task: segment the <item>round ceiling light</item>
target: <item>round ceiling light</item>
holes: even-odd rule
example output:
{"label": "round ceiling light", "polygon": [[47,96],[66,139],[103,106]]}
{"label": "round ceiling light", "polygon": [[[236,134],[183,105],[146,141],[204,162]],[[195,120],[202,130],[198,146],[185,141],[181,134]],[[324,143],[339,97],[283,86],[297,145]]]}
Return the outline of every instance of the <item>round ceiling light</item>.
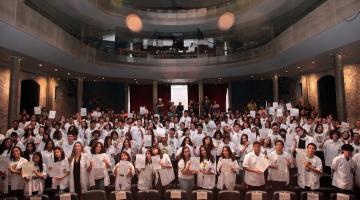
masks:
{"label": "round ceiling light", "polygon": [[234,25],[235,21],[235,15],[233,13],[229,12],[224,12],[226,13],[222,14],[218,20],[218,26],[220,30],[225,31],[229,29]]}
{"label": "round ceiling light", "polygon": [[126,18],[126,24],[129,29],[133,32],[140,32],[142,30],[143,26],[141,18],[138,15],[134,14],[129,14]]}

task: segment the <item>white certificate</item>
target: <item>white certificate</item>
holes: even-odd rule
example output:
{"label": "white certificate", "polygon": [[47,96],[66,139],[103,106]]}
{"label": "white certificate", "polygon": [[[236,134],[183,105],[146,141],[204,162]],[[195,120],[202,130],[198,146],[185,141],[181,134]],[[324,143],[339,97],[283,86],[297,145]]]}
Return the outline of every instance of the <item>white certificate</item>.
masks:
{"label": "white certificate", "polygon": [[200,162],[200,157],[190,157],[190,163],[191,161],[190,166],[190,170],[199,170]]}
{"label": "white certificate", "polygon": [[156,156],[152,156],[151,159],[152,161],[152,165],[154,170],[161,169],[160,160],[160,156],[158,155]]}
{"label": "white certificate", "polygon": [[281,109],[277,109],[276,112],[276,117],[283,117],[283,110]]}
{"label": "white certificate", "polygon": [[57,112],[52,110],[50,111],[49,112],[48,118],[51,119],[55,119],[56,113]]}
{"label": "white certificate", "polygon": [[299,116],[299,109],[295,108],[294,108],[290,110],[290,114],[292,117],[296,117]]}
{"label": "white certificate", "polygon": [[49,167],[51,167],[51,171],[49,168],[48,173],[51,178],[52,177],[57,177],[62,175],[60,162],[51,162],[50,164],[49,162]]}
{"label": "white certificate", "polygon": [[133,118],[133,113],[128,113],[128,118]]}
{"label": "white certificate", "polygon": [[269,110],[269,114],[271,115],[275,115],[275,108],[274,107],[270,107]]}
{"label": "white certificate", "polygon": [[275,109],[279,108],[278,107],[278,102],[273,102],[273,106],[271,106]]}
{"label": "white certificate", "polygon": [[250,116],[254,118],[256,117],[256,111],[252,110],[250,112]]}
{"label": "white certificate", "polygon": [[0,171],[3,172],[7,172],[9,165],[9,158],[5,156],[1,156],[0,159]]}
{"label": "white certificate", "polygon": [[271,165],[271,162],[267,159],[263,158],[265,159],[261,159],[263,160],[257,162],[255,168],[260,171],[263,172]]}
{"label": "white certificate", "polygon": [[143,115],[145,114],[145,107],[140,107],[140,114]]}
{"label": "white certificate", "polygon": [[104,163],[103,159],[104,159],[103,155],[93,155],[93,160],[92,158],[93,162],[93,168],[99,168],[103,169],[104,167]]}
{"label": "white certificate", "polygon": [[142,169],[146,168],[145,167],[145,163],[146,155],[144,154],[138,154],[136,155],[135,168]]}
{"label": "white certificate", "polygon": [[120,160],[122,161],[120,161],[119,170],[119,174],[123,175],[127,175],[129,170],[129,161]]}
{"label": "white certificate", "polygon": [[37,115],[41,115],[41,107],[40,106],[38,107],[34,107],[34,114]]}
{"label": "white certificate", "polygon": [[81,108],[80,112],[81,114],[81,116],[87,116],[87,108]]}
{"label": "white certificate", "polygon": [[117,191],[115,194],[115,199],[118,200],[126,200],[126,192],[124,191]]}
{"label": "white certificate", "polygon": [[144,137],[144,147],[148,147],[152,146],[152,135],[145,134]]}
{"label": "white certificate", "polygon": [[35,171],[35,167],[33,163],[34,162],[25,162],[27,163],[23,163],[22,166],[22,177],[31,177],[33,174],[34,169]]}
{"label": "white certificate", "polygon": [[293,109],[292,108],[292,104],[291,103],[287,103],[286,105],[286,109],[289,110]]}

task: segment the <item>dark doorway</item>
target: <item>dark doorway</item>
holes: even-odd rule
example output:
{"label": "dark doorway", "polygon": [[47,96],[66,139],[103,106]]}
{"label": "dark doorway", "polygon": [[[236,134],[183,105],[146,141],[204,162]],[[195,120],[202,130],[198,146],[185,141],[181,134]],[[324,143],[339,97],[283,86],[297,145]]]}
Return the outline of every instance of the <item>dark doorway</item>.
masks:
{"label": "dark doorway", "polygon": [[28,114],[33,114],[34,112],[34,107],[35,107],[39,106],[39,99],[40,91],[40,87],[38,83],[32,80],[25,80],[21,82],[21,96],[20,107],[21,111],[26,110]]}
{"label": "dark doorway", "polygon": [[319,103],[320,113],[321,117],[325,117],[330,114],[332,114],[335,118],[337,115],[336,99],[335,84],[335,78],[332,76],[325,76],[320,79],[319,78],[318,85]]}

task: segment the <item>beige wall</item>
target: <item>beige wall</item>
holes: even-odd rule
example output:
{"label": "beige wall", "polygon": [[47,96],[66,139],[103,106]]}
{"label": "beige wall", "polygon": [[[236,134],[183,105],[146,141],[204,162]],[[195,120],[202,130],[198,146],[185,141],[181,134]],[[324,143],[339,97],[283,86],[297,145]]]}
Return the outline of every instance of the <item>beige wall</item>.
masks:
{"label": "beige wall", "polygon": [[[344,68],[345,95],[347,118],[349,122],[354,123],[356,119],[360,119],[360,107],[359,103],[360,97],[360,79],[359,81],[360,73],[360,64],[355,64],[351,65],[345,65]],[[300,82],[302,83],[303,87],[303,96],[307,91],[308,95],[309,103],[319,109],[318,85],[317,87],[318,80],[325,76],[329,75],[334,76],[334,71],[332,70],[322,72],[303,75]]]}
{"label": "beige wall", "polygon": [[10,82],[10,69],[0,67],[0,133],[5,133],[6,129],[7,131],[8,115],[8,109]]}

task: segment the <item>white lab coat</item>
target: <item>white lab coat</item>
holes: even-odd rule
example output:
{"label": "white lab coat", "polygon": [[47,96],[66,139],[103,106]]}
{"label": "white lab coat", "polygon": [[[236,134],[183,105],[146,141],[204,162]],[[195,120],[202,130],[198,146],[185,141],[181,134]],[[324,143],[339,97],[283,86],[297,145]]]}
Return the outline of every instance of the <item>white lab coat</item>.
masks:
{"label": "white lab coat", "polygon": [[347,161],[343,154],[338,156],[333,159],[333,161],[331,167],[334,171],[333,174],[332,185],[338,188],[346,190],[352,190],[353,186],[354,174],[356,166],[354,161],[351,158]]}
{"label": "white lab coat", "polygon": [[201,188],[206,189],[212,190],[215,186],[216,176],[216,164],[206,159],[207,160],[203,160],[200,164],[200,169],[203,170],[213,173],[214,174],[205,174],[200,171],[198,171],[197,176],[197,186]]}
{"label": "white lab coat", "polygon": [[[103,175],[102,178],[104,178],[104,186],[108,186],[110,184],[110,180],[108,172],[108,168],[106,167],[104,162],[103,161],[100,162],[103,162],[101,170],[103,171]],[[91,172],[89,174],[89,185],[91,186],[95,186],[95,183],[96,177],[94,176],[96,172],[95,171],[95,170],[99,170],[94,168],[94,163],[93,163]],[[107,154],[103,153],[98,155],[101,159],[106,159],[110,165],[110,158]],[[95,161],[93,157],[95,155],[92,155],[91,160],[92,162],[96,162]],[[100,177],[97,179],[101,179]]]}
{"label": "white lab coat", "polygon": [[219,189],[224,189],[224,185],[225,185],[227,190],[234,190],[236,182],[236,174],[239,172],[240,168],[238,163],[237,160],[232,161],[231,166],[231,167],[235,169],[236,173],[232,172],[234,171],[228,172],[224,171],[222,167],[222,170],[220,170],[220,169],[222,165],[222,159],[224,158],[220,158],[218,162],[217,169],[218,174],[219,172],[217,187]]}
{"label": "white lab coat", "polygon": [[[67,189],[69,186],[69,176],[67,176],[62,179],[63,180],[55,180],[53,177],[52,182],[52,189],[57,189],[58,185],[60,188],[61,189]],[[65,173],[69,172],[69,163],[67,159],[66,159],[57,162],[55,163],[61,166],[60,172],[61,170],[61,174],[57,175],[61,177],[64,176]],[[48,170],[49,172],[49,169]]]}
{"label": "white lab coat", "polygon": [[128,177],[128,175],[120,175],[119,172],[120,162],[116,164],[113,170],[113,174],[115,174],[115,169],[117,172],[117,174],[115,180],[115,189],[116,191],[123,190],[121,191],[130,190],[131,188],[131,179],[132,177],[135,173],[135,169],[132,163],[130,161],[128,167],[130,168],[127,170],[130,170],[132,175],[131,177]]}
{"label": "white lab coat", "polygon": [[[87,168],[89,167],[89,158],[87,154],[85,153],[81,153],[80,166],[80,174],[81,192],[83,193],[87,191],[88,191],[89,185]],[[75,159],[71,159],[73,160],[69,163],[70,172],[69,179],[69,186],[70,192],[75,192],[74,181],[74,175],[73,171],[74,163]]]}
{"label": "white lab coat", "polygon": [[147,163],[149,164],[146,164],[144,169],[138,169],[139,172],[138,177],[138,188],[139,190],[143,190],[152,189],[153,187],[153,180],[155,176],[155,172],[151,163]]}
{"label": "white lab coat", "polygon": [[[307,186],[311,188],[313,190],[320,188],[320,174],[312,171],[307,171],[305,168],[304,164],[300,162],[298,166],[297,165],[298,171],[298,185],[303,189]],[[307,162],[310,162],[312,166],[321,171],[322,171],[322,162],[320,158],[314,155],[312,158],[305,158]]]}
{"label": "white lab coat", "polygon": [[[11,190],[23,190],[25,185],[25,183],[21,175],[22,174],[14,174],[10,172],[9,171],[8,182],[11,188]],[[26,158],[21,157],[19,161],[10,161],[9,166],[17,165],[16,166],[16,170],[20,170],[21,169],[23,164],[27,162],[28,162]]]}
{"label": "white lab coat", "polygon": [[[36,175],[34,173],[33,176],[27,178],[31,179],[29,181],[25,181],[25,185],[24,194],[30,196],[31,196],[33,192],[38,192],[38,194],[43,194],[44,189],[45,185],[44,183],[45,179],[39,178],[34,176]],[[43,162],[43,168],[42,175],[45,176],[46,176],[47,171],[47,167]],[[37,166],[34,167],[36,168],[34,169],[39,170],[39,167]]]}

